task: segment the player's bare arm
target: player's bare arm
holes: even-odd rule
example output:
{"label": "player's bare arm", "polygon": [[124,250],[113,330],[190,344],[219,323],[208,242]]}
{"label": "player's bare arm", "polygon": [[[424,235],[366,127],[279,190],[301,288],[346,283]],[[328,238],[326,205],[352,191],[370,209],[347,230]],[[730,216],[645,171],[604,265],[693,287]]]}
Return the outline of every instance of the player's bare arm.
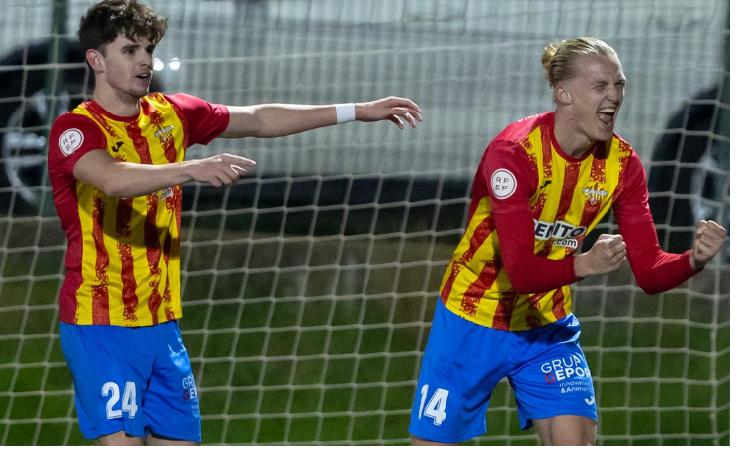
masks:
{"label": "player's bare arm", "polygon": [[727,233],[725,228],[713,221],[706,221],[702,220],[696,225],[694,244],[690,257],[690,264],[693,269],[700,270],[704,268],[707,264],[721,249],[725,242]]}
{"label": "player's bare arm", "polygon": [[93,185],[110,196],[129,198],[145,195],[159,190],[192,181],[205,182],[215,186],[230,185],[248,172],[246,168],[257,164],[253,160],[230,154],[221,154],[203,159],[160,165],[149,165],[117,161],[103,149],[88,152],[75,164],[73,172],[75,177],[82,182]]}
{"label": "player's bare arm", "polygon": [[393,97],[363,103],[347,104],[348,108],[353,110],[353,117],[345,118],[340,117],[341,113],[335,105],[314,106],[310,105],[270,104],[251,106],[228,106],[230,121],[228,126],[219,137],[226,138],[234,138],[253,137],[266,138],[286,136],[351,120],[366,122],[373,122],[385,120],[392,122],[403,130],[405,121],[415,128],[417,123],[422,120],[420,108],[412,101],[408,99]]}

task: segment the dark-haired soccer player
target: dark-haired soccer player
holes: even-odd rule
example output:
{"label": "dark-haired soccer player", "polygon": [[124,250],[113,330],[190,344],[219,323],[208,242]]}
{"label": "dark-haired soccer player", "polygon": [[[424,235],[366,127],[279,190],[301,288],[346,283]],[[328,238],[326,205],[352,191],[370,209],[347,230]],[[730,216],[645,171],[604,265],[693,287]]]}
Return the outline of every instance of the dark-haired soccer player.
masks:
{"label": "dark-haired soccer player", "polygon": [[230,185],[256,163],[241,156],[222,154],[200,160],[184,161],[186,148],[196,143],[205,144],[218,137],[278,137],[352,120],[367,121],[390,120],[402,129],[404,120],[414,127],[421,118],[419,108],[410,100],[393,97],[367,103],[319,106],[269,105],[238,107],[211,104],[187,94],[147,94],[152,73],[152,53],[166,30],[166,21],[135,0],[106,0],[92,7],[82,19],[78,36],[96,81],[92,100],[57,118],[50,133],[49,170],[57,210],[68,241],[65,279],[60,296],[60,334],[63,351],[73,376],[79,425],[85,437],[100,445],[195,444],[201,441],[199,404],[189,360],[176,322],[182,315],[180,296],[180,225],[182,194],[181,184],[194,180],[218,186]]}
{"label": "dark-haired soccer player", "polygon": [[[507,377],[516,396],[521,429],[534,427],[544,445],[587,445],[596,442],[597,414],[591,373],[579,344],[580,325],[572,313],[570,284],[590,275],[611,273],[627,258],[640,287],[651,294],[672,289],[702,269],[717,254],[724,243],[726,231],[716,223],[702,221],[697,225],[693,249],[679,255],[665,253],[659,246],[649,207],[643,166],[630,145],[614,132],[615,120],[622,103],[626,80],[615,51],[602,40],[580,37],[548,45],[541,59],[556,103],[556,111],[527,117],[508,126],[492,141],[484,153],[474,181],[467,228],[445,272],[417,387],[410,427],[413,444],[457,443],[485,433],[485,414],[492,391],[501,378]],[[601,235],[589,252],[575,255],[574,251],[612,206],[621,235]]]}

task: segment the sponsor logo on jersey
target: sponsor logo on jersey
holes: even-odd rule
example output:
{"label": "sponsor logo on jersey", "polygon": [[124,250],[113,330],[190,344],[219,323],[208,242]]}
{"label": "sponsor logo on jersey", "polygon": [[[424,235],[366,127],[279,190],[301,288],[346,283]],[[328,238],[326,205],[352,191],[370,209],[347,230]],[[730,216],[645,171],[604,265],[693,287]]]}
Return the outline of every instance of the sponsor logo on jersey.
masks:
{"label": "sponsor logo on jersey", "polygon": [[579,237],[584,236],[587,231],[587,228],[583,226],[575,226],[562,221],[558,221],[554,223],[550,223],[538,220],[535,220],[535,238],[541,240],[548,240],[552,238],[560,240],[565,239],[576,239]]}
{"label": "sponsor logo on jersey", "polygon": [[553,242],[553,246],[558,246],[570,248],[577,248],[579,245],[579,241],[575,239],[561,239]]}
{"label": "sponsor logo on jersey", "polygon": [[174,192],[172,188],[171,187],[163,190],[162,191],[160,196],[160,200],[163,200],[172,196],[173,196]]}
{"label": "sponsor logo on jersey", "polygon": [[75,128],[71,128],[73,129],[68,129],[61,134],[59,140],[59,148],[64,155],[69,156],[81,146],[84,140],[84,136],[80,130]]}
{"label": "sponsor logo on jersey", "polygon": [[504,169],[498,169],[491,175],[491,186],[495,197],[502,200],[508,198],[515,192],[517,185],[517,180],[511,171]]}

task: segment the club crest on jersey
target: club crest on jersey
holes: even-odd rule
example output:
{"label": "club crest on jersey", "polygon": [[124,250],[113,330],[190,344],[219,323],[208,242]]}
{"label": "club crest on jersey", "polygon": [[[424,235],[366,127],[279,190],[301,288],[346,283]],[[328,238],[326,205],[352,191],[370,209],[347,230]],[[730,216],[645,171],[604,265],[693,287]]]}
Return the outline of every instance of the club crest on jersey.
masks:
{"label": "club crest on jersey", "polygon": [[167,141],[173,138],[172,132],[174,129],[174,125],[170,125],[154,133],[155,138],[156,136],[161,141]]}
{"label": "club crest on jersey", "polygon": [[68,129],[61,134],[59,140],[59,148],[65,156],[69,156],[80,147],[84,140],[84,136],[80,130],[75,128],[71,128],[73,129]]}
{"label": "club crest on jersey", "polygon": [[514,193],[517,187],[517,180],[511,171],[504,169],[498,169],[491,175],[491,188],[496,198],[501,199],[506,199]]}
{"label": "club crest on jersey", "polygon": [[591,205],[594,205],[609,195],[609,192],[605,190],[599,188],[597,184],[590,187],[583,188],[582,192],[586,197],[588,201]]}

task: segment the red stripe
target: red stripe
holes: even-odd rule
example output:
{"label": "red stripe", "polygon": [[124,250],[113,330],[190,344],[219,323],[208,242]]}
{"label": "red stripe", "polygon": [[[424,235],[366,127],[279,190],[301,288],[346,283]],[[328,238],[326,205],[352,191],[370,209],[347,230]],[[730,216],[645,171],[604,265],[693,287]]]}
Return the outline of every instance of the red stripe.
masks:
{"label": "red stripe", "polygon": [[92,325],[110,325],[109,312],[109,297],[107,284],[100,284],[91,286],[92,294]]}
{"label": "red stripe", "polygon": [[529,312],[526,317],[526,323],[529,328],[533,328],[541,326],[541,320],[539,314],[541,310],[539,303],[539,301],[550,292],[545,292],[543,293],[534,294],[528,299],[529,307]]}
{"label": "red stripe", "polygon": [[148,306],[152,316],[153,324],[158,324],[157,313],[162,301],[162,298],[158,290],[158,285],[162,272],[159,265],[162,254],[158,231],[156,224],[158,205],[158,193],[147,195],[147,214],[144,226],[144,242],[147,249],[147,259],[151,276],[150,285],[152,290],[148,302]]}
{"label": "red stripe", "polygon": [[633,150],[628,144],[623,141],[619,141],[619,150],[621,154],[619,158],[619,180],[617,185],[612,195],[613,199],[616,199],[624,188],[624,173],[627,167],[626,163],[630,157]]}
{"label": "red stripe", "polygon": [[540,131],[542,146],[542,161],[543,173],[545,180],[550,180],[552,177],[552,146],[550,138],[550,133],[554,133],[550,129],[548,125],[542,124],[540,127]]}
{"label": "red stripe", "polygon": [[93,227],[92,233],[96,251],[95,275],[97,284],[92,285],[92,323],[98,325],[110,325],[109,315],[108,278],[107,271],[109,264],[109,256],[104,244],[104,228],[103,228],[105,209],[105,202],[103,198],[97,197],[93,197],[92,214]]}
{"label": "red stripe", "polygon": [[70,239],[65,258],[65,268],[68,269],[65,276],[65,280],[60,292],[59,305],[59,317],[61,322],[77,324],[76,314],[77,315],[78,302],[76,294],[83,281],[81,272],[83,257],[83,249],[81,235],[82,227],[80,222],[79,205],[79,201],[77,197],[77,189],[69,190],[71,201],[65,195],[63,199],[60,195],[57,209],[63,210],[75,208],[76,213],[73,217],[73,226],[74,234],[78,239]]}
{"label": "red stripe", "polygon": [[566,313],[564,307],[564,292],[562,288],[558,288],[553,297],[553,304],[552,311],[556,319],[558,320],[565,317]]}
{"label": "red stripe", "polygon": [[502,267],[502,260],[496,255],[493,261],[487,262],[480,273],[477,280],[470,285],[464,293],[461,303],[461,307],[462,311],[469,315],[474,317],[481,299],[485,292],[490,288],[497,278]]}
{"label": "red stripe", "polygon": [[117,137],[116,133],[112,126],[111,127],[103,113],[98,110],[95,103],[89,101],[82,104],[82,105],[95,121],[100,124],[107,133],[109,135],[112,137]]}
{"label": "red stripe", "polygon": [[133,144],[142,164],[151,164],[153,163],[146,138],[142,136],[142,133],[138,122],[134,121],[126,123],[126,131]]}
{"label": "red stripe", "polygon": [[132,251],[131,247],[127,239],[130,239],[131,233],[130,225],[133,211],[131,199],[119,199],[118,204],[116,220],[116,232],[119,240],[118,247],[119,255],[121,262],[122,302],[124,306],[123,313],[123,318],[128,321],[137,322],[136,310],[139,301],[136,292],[136,288],[137,284],[135,278]]}
{"label": "red stripe", "polygon": [[577,162],[566,162],[565,167],[565,172],[562,193],[561,191],[560,201],[556,218],[556,221],[560,221],[564,220],[566,214],[570,208],[575,190],[577,186],[580,172],[580,164]]}
{"label": "red stripe", "polygon": [[[567,162],[565,166],[565,171],[563,187],[560,197],[560,203],[558,207],[558,211],[556,216],[555,221],[562,221],[570,207],[575,189],[578,181],[580,169],[579,163],[573,163]],[[549,239],[536,255],[542,257],[548,257],[551,251],[553,242]]]}
{"label": "red stripe", "polygon": [[[541,181],[542,183],[547,180],[551,180],[552,176],[552,146],[549,137],[549,127],[545,125],[541,125],[540,131],[542,146],[542,164],[544,181]],[[542,192],[537,199],[535,204],[532,209],[532,214],[535,219],[539,219],[542,211],[547,199],[547,193]]]}
{"label": "red stripe", "polygon": [[[162,133],[162,130],[165,128],[163,115],[158,111],[151,108],[147,108],[143,110],[150,118],[152,123],[156,128],[158,135],[154,134],[159,139],[164,151],[165,158],[171,163],[175,163],[177,156],[177,152],[174,145],[174,136],[171,128],[169,131]],[[148,103],[144,102],[148,107]]]}
{"label": "red stripe", "polygon": [[[157,317],[156,313],[158,309],[162,299],[158,289],[158,286],[161,275],[161,270],[159,267],[159,261],[161,257],[161,247],[156,222],[159,196],[157,192],[147,195],[147,213],[144,225],[144,243],[147,249],[147,257],[150,273],[149,285],[151,290],[148,300],[148,307],[152,315],[153,323],[157,325]],[[141,130],[137,122],[131,122],[125,125],[127,133],[133,144],[142,164],[153,164],[150,150],[146,138],[142,136]]]}
{"label": "red stripe", "polygon": [[541,193],[536,201],[536,202],[532,209],[532,213],[534,218],[539,219],[540,217],[547,199],[547,193]]}
{"label": "red stripe", "polygon": [[[180,185],[173,187],[173,192],[172,196],[165,198],[165,205],[167,210],[171,212],[174,211],[176,217],[177,229],[178,237],[181,227],[181,217],[182,195],[182,188]],[[170,237],[170,233],[167,236],[168,240]]]}
{"label": "red stripe", "polygon": [[526,324],[529,329],[533,329],[542,326],[541,320],[540,318],[538,309],[530,309],[526,316]]}
{"label": "red stripe", "polygon": [[510,330],[510,323],[514,309],[517,303],[518,294],[514,292],[506,292],[504,296],[499,300],[493,320],[493,328],[506,331]]}
{"label": "red stripe", "polygon": [[176,104],[167,100],[162,96],[160,101],[164,102],[165,100],[169,104],[179,119],[182,125],[183,137],[183,149],[187,149],[190,145],[189,131],[189,127],[186,116],[181,108]]}
{"label": "red stripe", "polygon": [[492,217],[487,215],[480,223],[475,230],[470,239],[470,246],[462,255],[459,259],[452,261],[452,269],[440,296],[445,304],[448,296],[461,269],[461,266],[470,261],[471,259],[482,244],[492,232]]}
{"label": "red stripe", "polygon": [[[170,287],[169,270],[166,275],[166,279],[164,291],[162,298],[162,302],[165,306],[164,310],[167,320],[174,320],[174,313],[171,307],[171,294]],[[165,240],[163,251],[164,264],[168,266],[169,262],[171,247],[172,240],[171,239],[171,235],[168,234]],[[159,320],[155,320],[156,323]]]}
{"label": "red stripe", "polygon": [[445,305],[446,304],[449,294],[458,275],[461,269],[461,265],[456,261],[452,261],[450,274],[441,292],[440,297]]}

